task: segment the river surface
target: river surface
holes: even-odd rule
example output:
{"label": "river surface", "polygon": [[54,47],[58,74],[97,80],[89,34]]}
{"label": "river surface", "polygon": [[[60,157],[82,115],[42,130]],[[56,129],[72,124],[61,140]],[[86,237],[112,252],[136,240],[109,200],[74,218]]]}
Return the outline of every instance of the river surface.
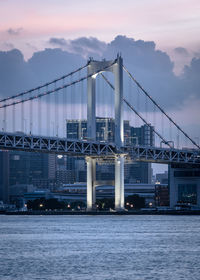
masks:
{"label": "river surface", "polygon": [[119,279],[148,280],[166,280],[200,279],[200,216],[152,216],[148,215],[138,216],[44,216],[8,216],[0,215],[0,280],[67,280],[110,280]]}

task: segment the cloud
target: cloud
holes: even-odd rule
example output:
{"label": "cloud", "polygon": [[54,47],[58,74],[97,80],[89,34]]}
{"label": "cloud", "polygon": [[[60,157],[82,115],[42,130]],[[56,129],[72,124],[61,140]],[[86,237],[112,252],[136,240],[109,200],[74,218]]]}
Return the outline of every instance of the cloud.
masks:
{"label": "cloud", "polygon": [[75,52],[75,53],[79,53],[83,55],[85,57],[87,57],[91,55],[95,55],[101,56],[106,49],[107,47],[106,43],[101,41],[96,38],[92,37],[87,38],[85,37],[80,37],[80,38],[73,40],[70,41],[70,44],[71,50]]}
{"label": "cloud", "polygon": [[50,43],[48,44],[55,45],[61,47],[63,47],[67,45],[67,41],[63,38],[50,38],[48,42]]}
{"label": "cloud", "polygon": [[2,45],[4,45],[6,49],[14,49],[15,48],[14,44],[13,44],[9,42],[6,42]]}
{"label": "cloud", "polygon": [[59,48],[52,49],[48,48],[43,51],[41,51],[35,52],[33,56],[27,61],[27,65],[28,67],[37,79],[39,83],[41,83],[49,81],[54,79],[57,77],[62,76],[80,67],[80,66],[85,64],[85,60],[81,57],[83,56],[64,51]]}
{"label": "cloud", "polygon": [[29,43],[26,43],[26,46],[32,50],[34,51],[38,51],[38,48],[33,45]]}
{"label": "cloud", "polygon": [[92,37],[86,38],[88,37],[82,37],[72,40],[67,40],[63,38],[57,38],[53,37],[49,39],[48,43],[55,46],[59,47],[70,52],[70,53],[74,53],[80,55],[86,59],[91,56],[97,56],[98,58],[102,55],[105,50],[107,46],[107,44],[106,43],[101,41],[96,38]]}
{"label": "cloud", "polygon": [[23,30],[23,28],[19,27],[21,28],[14,28],[16,29],[12,28],[9,28],[7,31],[8,34],[10,35],[14,35],[15,36],[20,35],[20,34]]}
{"label": "cloud", "polygon": [[184,86],[184,89],[183,89],[185,93],[188,97],[194,97],[200,99],[200,81],[199,77],[200,69],[200,58],[193,58],[190,65],[184,67],[184,71],[182,77],[182,82]]}
{"label": "cloud", "polygon": [[[133,75],[144,88],[164,107],[172,107],[177,106],[181,103],[177,101],[180,99],[179,92],[179,81],[173,72],[173,63],[170,59],[167,53],[157,50],[154,42],[150,41],[137,40],[119,35],[114,40],[109,43],[106,50],[102,55],[108,59],[115,58],[117,53],[121,52],[124,62],[124,64]],[[128,90],[128,88],[124,90]]]}
{"label": "cloud", "polygon": [[[132,73],[134,77],[142,86],[170,115],[175,116],[175,120],[195,137],[199,130],[198,119],[198,107],[200,103],[200,81],[199,77],[200,69],[200,58],[193,58],[190,65],[185,67],[182,75],[176,76],[173,72],[173,63],[165,52],[156,49],[155,43],[151,41],[136,40],[123,36],[118,36],[109,43],[102,42],[97,39],[84,37],[73,40],[65,40],[67,51],[60,48],[50,48],[40,51],[36,51],[28,61],[25,61],[22,53],[16,49],[9,51],[0,52],[0,98],[13,95],[53,80],[66,74],[86,64],[86,54],[93,57],[98,60],[104,58],[111,60],[116,58],[117,53],[121,52],[125,67]],[[63,104],[63,91],[61,90],[58,96],[59,112],[60,116],[65,111],[74,118],[78,118],[87,114],[86,106],[80,106],[80,104],[87,101],[86,80],[85,83],[81,83],[66,91],[67,102]],[[147,120],[153,124],[153,107],[146,107],[146,100],[142,93],[132,82],[124,71],[124,96],[128,99],[135,109],[141,112],[146,119],[145,109],[149,110]],[[109,115],[112,110],[106,103],[113,104],[113,96],[108,86],[97,77],[97,91],[98,113],[102,116]],[[53,125],[55,114],[55,107],[52,102],[55,102],[55,95],[52,94],[49,99],[42,98],[44,112],[46,112],[46,105],[45,101],[52,103],[49,107],[51,117],[51,130]],[[38,102],[34,100],[34,112],[37,122]],[[78,79],[87,73],[82,71],[80,75],[73,75],[72,79]],[[156,111],[157,115],[156,122],[159,130],[160,116]],[[136,126],[134,113],[130,120]],[[18,106],[19,111],[18,123],[21,116],[21,107]],[[107,72],[109,78],[113,83],[113,76]],[[59,129],[63,128],[65,124],[60,124]],[[57,119],[63,121],[63,115]],[[56,83],[56,86],[62,85],[62,83]],[[64,81],[67,83],[71,81],[70,79]],[[130,117],[125,111],[124,115]],[[29,105],[25,108],[29,111]]]}
{"label": "cloud", "polygon": [[186,49],[182,47],[178,47],[174,49],[174,52],[179,55],[181,55],[188,56],[189,54],[187,50],[188,49]]}
{"label": "cloud", "polygon": [[15,49],[8,51],[3,51],[5,52],[0,51],[0,95],[1,97],[10,96],[20,91],[29,87],[32,83],[33,77],[32,77],[25,61],[23,55],[19,50]]}
{"label": "cloud", "polygon": [[[143,87],[162,106],[168,110],[181,107],[184,101],[192,96],[199,98],[199,87],[200,89],[198,74],[200,70],[200,59],[193,59],[191,65],[185,67],[183,75],[178,77],[173,74],[173,63],[165,52],[156,49],[155,43],[151,41],[136,40],[120,35],[109,43],[102,42],[96,38],[90,37],[83,37],[72,40],[67,40],[63,38],[50,38],[49,43],[59,46],[61,48],[49,48],[42,51],[36,51],[31,58],[26,63],[21,52],[16,50],[8,52],[0,52],[0,96],[12,95],[22,90],[28,89],[39,84],[44,83],[55,78],[63,75],[85,64],[89,56],[93,56],[95,60],[105,58],[110,60],[116,58],[117,53],[121,52],[124,62],[124,64]],[[126,74],[124,72],[124,91],[128,96],[128,82]],[[134,92],[137,89],[133,87]]]}

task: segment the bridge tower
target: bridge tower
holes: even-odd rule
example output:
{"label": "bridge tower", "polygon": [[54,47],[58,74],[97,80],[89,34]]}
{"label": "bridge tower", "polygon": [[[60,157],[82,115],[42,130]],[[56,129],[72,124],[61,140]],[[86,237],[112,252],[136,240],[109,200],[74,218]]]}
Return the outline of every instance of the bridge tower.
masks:
{"label": "bridge tower", "polygon": [[[123,62],[122,57],[118,55],[116,60],[112,61],[95,61],[91,59],[88,63],[87,70],[89,76],[87,82],[87,124],[88,138],[92,140],[96,140],[96,77],[101,69],[105,69],[101,72],[108,71],[114,73],[115,84],[114,82],[115,90],[114,100],[115,108],[115,143],[118,148],[122,147],[124,144],[123,110]],[[115,157],[115,209],[119,211],[124,209],[124,156],[120,154]],[[87,209],[90,210],[94,209],[95,204],[96,200],[95,190],[96,170],[96,159],[91,157],[86,157],[87,167]]]}

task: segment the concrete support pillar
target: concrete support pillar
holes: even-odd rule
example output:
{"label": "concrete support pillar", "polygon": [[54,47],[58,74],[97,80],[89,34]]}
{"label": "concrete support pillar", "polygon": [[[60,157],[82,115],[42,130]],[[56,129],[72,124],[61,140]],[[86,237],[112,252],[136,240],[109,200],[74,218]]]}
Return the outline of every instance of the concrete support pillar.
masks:
{"label": "concrete support pillar", "polygon": [[86,157],[87,167],[87,211],[91,211],[91,210],[95,209],[96,197],[96,192],[94,183],[96,180],[96,159],[94,159],[90,157],[88,157],[87,159]]}
{"label": "concrete support pillar", "polygon": [[124,210],[124,157],[125,156],[121,155],[117,157],[116,156],[115,163],[115,208],[117,211],[121,211]]}

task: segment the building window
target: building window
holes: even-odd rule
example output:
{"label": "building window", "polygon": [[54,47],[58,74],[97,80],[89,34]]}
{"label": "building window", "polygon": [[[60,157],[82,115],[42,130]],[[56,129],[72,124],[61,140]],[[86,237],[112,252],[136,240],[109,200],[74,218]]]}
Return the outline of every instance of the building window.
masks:
{"label": "building window", "polygon": [[178,202],[180,203],[184,203],[197,204],[197,185],[195,184],[179,184],[178,187]]}

